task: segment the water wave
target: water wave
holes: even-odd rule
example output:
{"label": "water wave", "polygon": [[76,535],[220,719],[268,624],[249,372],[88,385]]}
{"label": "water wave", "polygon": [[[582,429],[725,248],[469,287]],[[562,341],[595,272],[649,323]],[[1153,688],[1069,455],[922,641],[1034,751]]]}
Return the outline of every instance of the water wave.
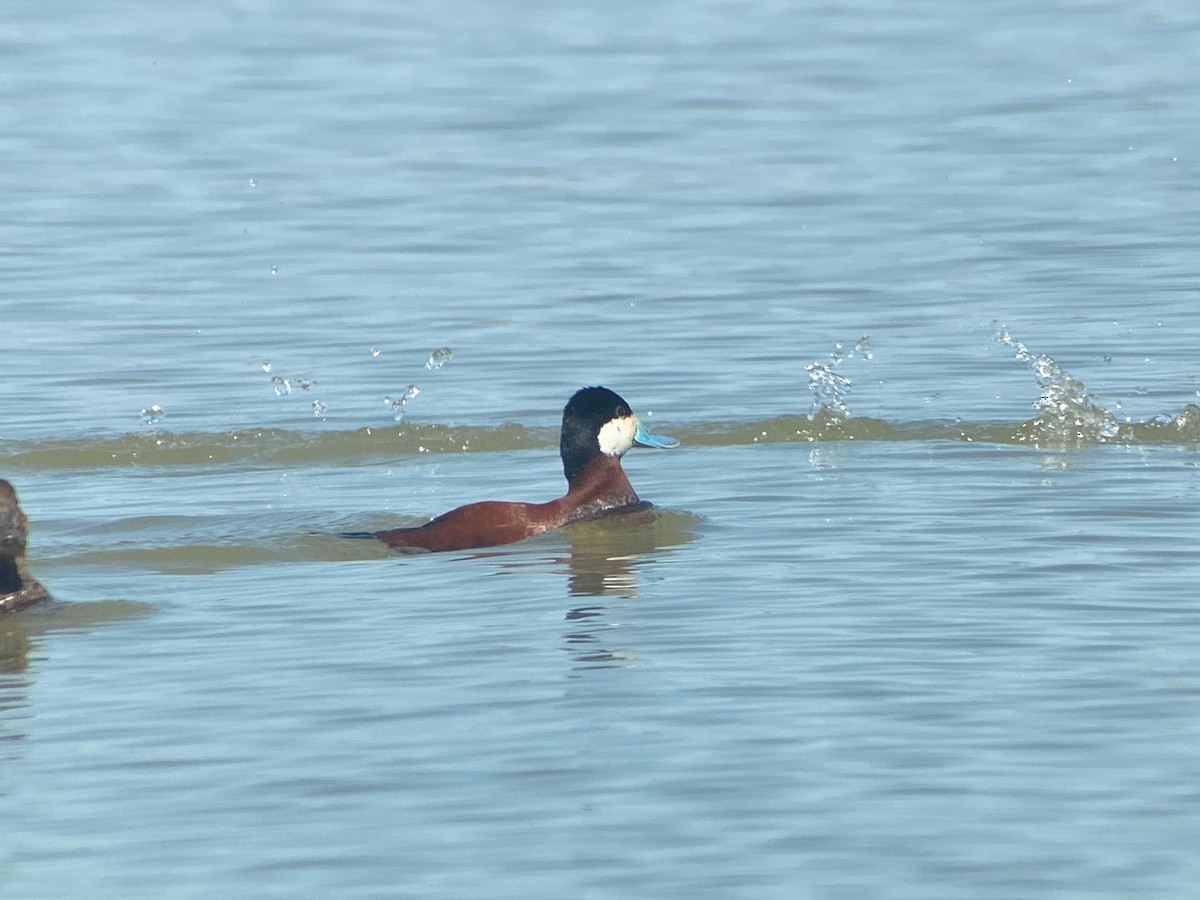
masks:
{"label": "water wave", "polygon": [[[237,431],[224,433],[132,434],[112,439],[63,439],[0,442],[0,469],[7,471],[75,470],[132,467],[192,467],[208,465],[259,466],[333,464],[354,464],[389,461],[409,456],[556,449],[558,430],[509,424],[496,427],[411,424],[399,429],[365,429],[311,433],[278,429]],[[1025,444],[1045,449],[1062,450],[1096,444],[1200,445],[1200,407],[1191,403],[1174,415],[1161,415],[1141,423],[1120,423],[1081,416],[1075,406],[1043,411],[1022,423],[972,422],[945,420],[895,422],[864,416],[843,417],[825,408],[812,415],[783,415],[763,420],[698,422],[669,429],[684,445],[714,447],[756,444],[858,441],[934,441],[949,440],[1001,444]]]}
{"label": "water wave", "polygon": [[[1029,367],[1040,390],[1033,418],[1015,423],[933,420],[898,422],[852,414],[846,401],[854,381],[837,368],[849,360],[871,361],[873,352],[865,336],[848,352],[839,344],[826,360],[806,366],[814,410],[808,414],[788,413],[762,420],[702,421],[669,428],[684,446],[734,446],[763,443],[865,441],[959,441],[1000,444],[1022,444],[1057,451],[1099,444],[1200,445],[1200,406],[1189,404],[1180,411],[1137,423],[1123,422],[1050,355],[1034,353],[1001,328],[996,341],[1012,348],[1016,359]],[[481,426],[404,422],[399,425],[313,433],[286,429],[250,429],[217,433],[175,433],[159,430],[108,438],[71,438],[30,441],[0,441],[0,471],[137,467],[258,466],[383,462],[416,455],[556,449],[559,429],[519,425]]]}
{"label": "water wave", "polygon": [[[263,515],[145,516],[112,520],[78,531],[61,534],[58,542],[38,553],[39,568],[55,573],[80,569],[112,569],[178,575],[206,575],[231,569],[268,565],[322,562],[364,562],[395,557],[397,553],[378,540],[348,540],[341,535],[351,529],[370,531],[400,525],[417,526],[429,520],[381,514],[352,518]],[[594,571],[611,572],[608,561],[634,558],[691,542],[703,519],[690,512],[655,506],[625,515],[581,523],[525,541],[522,546],[539,546],[557,560],[566,548],[576,564],[591,559]],[[474,556],[505,556],[516,553],[520,558],[509,565],[522,565],[519,547],[507,545],[461,552]]]}

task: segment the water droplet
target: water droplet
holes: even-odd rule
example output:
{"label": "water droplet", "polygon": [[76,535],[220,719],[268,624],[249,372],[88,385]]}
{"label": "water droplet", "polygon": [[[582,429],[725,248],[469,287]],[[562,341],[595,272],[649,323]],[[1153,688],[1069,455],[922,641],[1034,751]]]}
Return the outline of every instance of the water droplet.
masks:
{"label": "water droplet", "polygon": [[254,178],[250,178],[248,180],[249,188],[253,189],[257,188],[258,184],[257,180]]}
{"label": "water droplet", "polygon": [[381,351],[377,348],[371,348],[370,353],[373,358],[379,358]]}
{"label": "water droplet", "polygon": [[156,425],[162,421],[166,414],[165,410],[160,406],[156,404],[141,410],[141,416],[145,424]]}
{"label": "water droplet", "polygon": [[384,398],[385,403],[389,406],[394,418],[398,422],[404,418],[407,403],[421,392],[419,387],[416,384],[408,386],[403,396],[393,400],[389,397]]}
{"label": "water droplet", "polygon": [[871,361],[874,355],[867,335],[863,335],[849,351],[842,342],[836,342],[827,363],[815,362],[806,367],[813,399],[812,416],[824,410],[840,418],[850,417],[850,413],[845,399],[854,386],[850,378],[835,371],[838,366],[857,357]]}
{"label": "water droplet", "polygon": [[841,416],[848,416],[849,412],[844,396],[849,393],[853,385],[849,378],[834,371],[835,362],[828,364],[815,362],[806,367],[809,379],[809,387],[813,397],[813,415],[822,409],[827,409]]}
{"label": "water droplet", "polygon": [[262,369],[265,373],[269,373],[271,369],[271,363],[269,360],[262,363]]}
{"label": "water droplet", "polygon": [[270,271],[273,276],[278,274],[278,267],[274,265],[272,265]]}
{"label": "water droplet", "polygon": [[312,403],[312,409],[314,416],[321,417],[325,412],[327,408],[326,404],[325,404],[319,400],[314,400]]}
{"label": "water droplet", "polygon": [[286,396],[291,393],[292,385],[290,379],[280,376],[272,376],[271,383],[274,389],[276,396]]}
{"label": "water droplet", "polygon": [[1017,349],[1016,358],[1030,365],[1040,390],[1040,395],[1034,405],[1039,415],[1033,426],[1033,440],[1040,445],[1070,444],[1086,441],[1104,442],[1119,434],[1120,428],[1116,415],[1102,405],[1083,383],[1074,378],[1047,354],[1034,354],[1018,341],[1013,340],[1005,331],[1006,342]]}
{"label": "water droplet", "polygon": [[426,364],[426,369],[440,369],[453,357],[453,350],[446,346],[433,350]]}

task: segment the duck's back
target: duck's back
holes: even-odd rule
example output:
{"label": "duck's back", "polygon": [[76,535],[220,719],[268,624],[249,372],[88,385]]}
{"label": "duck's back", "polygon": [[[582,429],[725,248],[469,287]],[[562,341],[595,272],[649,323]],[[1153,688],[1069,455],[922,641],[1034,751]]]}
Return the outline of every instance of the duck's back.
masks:
{"label": "duck's back", "polygon": [[481,501],[457,508],[415,528],[401,528],[378,532],[375,537],[394,548],[416,548],[434,552],[473,549],[514,543],[562,524],[557,501],[541,504],[499,501]]}

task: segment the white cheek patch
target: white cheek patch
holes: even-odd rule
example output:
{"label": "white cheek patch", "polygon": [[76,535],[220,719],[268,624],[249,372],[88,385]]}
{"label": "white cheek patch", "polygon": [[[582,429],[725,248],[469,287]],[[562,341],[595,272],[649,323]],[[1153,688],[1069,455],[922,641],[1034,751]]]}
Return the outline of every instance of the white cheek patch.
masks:
{"label": "white cheek patch", "polygon": [[637,420],[633,415],[610,420],[601,427],[598,436],[599,447],[602,453],[609,456],[622,457],[633,445],[633,440],[638,428]]}

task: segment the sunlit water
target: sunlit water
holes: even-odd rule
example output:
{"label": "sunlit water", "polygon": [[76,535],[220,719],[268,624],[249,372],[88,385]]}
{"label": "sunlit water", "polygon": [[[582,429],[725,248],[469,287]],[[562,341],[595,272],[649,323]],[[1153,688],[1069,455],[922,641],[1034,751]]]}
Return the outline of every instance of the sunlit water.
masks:
{"label": "sunlit water", "polygon": [[[15,483],[31,521],[31,567],[59,602],[0,623],[0,897],[752,897],[877,898],[1190,897],[1200,881],[1200,613],[1194,545],[1200,532],[1200,374],[1195,239],[1200,223],[1194,10],[1169,3],[745,5],[362,3],[19,6],[0,25],[0,303],[5,401],[0,421],[0,475]],[[404,557],[337,533],[411,524],[477,498],[550,499],[562,490],[556,423],[570,393],[596,382],[615,388],[679,450],[631,452],[625,467],[653,513],[586,524],[492,551]]]}

